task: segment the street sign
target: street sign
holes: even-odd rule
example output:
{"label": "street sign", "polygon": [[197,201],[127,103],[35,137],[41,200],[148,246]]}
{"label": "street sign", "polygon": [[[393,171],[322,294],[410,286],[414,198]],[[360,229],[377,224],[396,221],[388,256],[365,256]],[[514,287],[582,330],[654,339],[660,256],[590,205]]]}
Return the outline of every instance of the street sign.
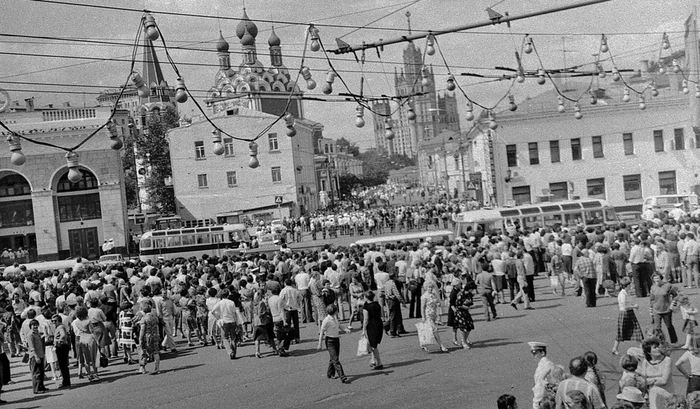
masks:
{"label": "street sign", "polygon": [[283,202],[283,196],[275,196],[275,203],[278,204],[282,204]]}

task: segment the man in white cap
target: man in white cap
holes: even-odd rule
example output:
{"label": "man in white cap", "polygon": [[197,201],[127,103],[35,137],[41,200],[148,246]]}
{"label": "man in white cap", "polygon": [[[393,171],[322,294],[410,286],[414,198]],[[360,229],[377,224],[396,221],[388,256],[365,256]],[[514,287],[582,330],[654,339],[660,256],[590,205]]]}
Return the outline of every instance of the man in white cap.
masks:
{"label": "man in white cap", "polygon": [[532,355],[540,360],[534,375],[533,400],[533,409],[539,409],[539,404],[543,397],[547,383],[547,378],[549,374],[554,367],[554,363],[547,357],[547,345],[541,342],[528,342]]}
{"label": "man in white cap", "polygon": [[682,209],[683,204],[681,203],[676,203],[673,209],[669,211],[668,216],[678,221],[682,218],[686,217],[687,213]]}

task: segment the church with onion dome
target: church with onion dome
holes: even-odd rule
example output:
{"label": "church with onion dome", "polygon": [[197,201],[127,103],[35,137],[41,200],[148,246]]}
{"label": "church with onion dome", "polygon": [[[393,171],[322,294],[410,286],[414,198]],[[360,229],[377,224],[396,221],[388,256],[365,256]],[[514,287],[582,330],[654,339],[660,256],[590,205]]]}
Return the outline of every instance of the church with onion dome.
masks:
{"label": "church with onion dome", "polygon": [[219,69],[215,76],[214,85],[208,92],[205,102],[215,114],[228,112],[238,107],[242,107],[274,115],[280,115],[288,111],[296,118],[304,118],[300,91],[289,70],[283,63],[281,41],[272,26],[268,42],[270,65],[266,67],[259,59],[256,41],[258,34],[258,27],[248,16],[245,10],[235,32],[241,47],[242,61],[237,67],[233,66],[230,58],[229,45],[222,32],[216,45]]}

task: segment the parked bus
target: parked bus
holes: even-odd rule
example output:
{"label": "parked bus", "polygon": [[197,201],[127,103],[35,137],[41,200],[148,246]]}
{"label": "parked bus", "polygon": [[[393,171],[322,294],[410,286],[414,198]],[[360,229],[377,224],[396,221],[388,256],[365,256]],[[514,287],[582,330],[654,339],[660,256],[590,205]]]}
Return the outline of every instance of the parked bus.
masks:
{"label": "parked bus", "polygon": [[362,239],[354,243],[356,245],[362,245],[381,244],[401,242],[423,242],[429,239],[434,242],[453,240],[454,238],[454,232],[450,230],[434,230],[430,231],[424,231],[411,233],[401,234],[387,235]]}
{"label": "parked bus", "polygon": [[139,256],[142,261],[162,259],[188,258],[193,256],[199,258],[205,254],[212,256],[222,256],[224,249],[238,248],[242,242],[250,245],[251,238],[247,229],[244,224],[230,224],[226,225],[176,229],[158,230],[147,231],[143,234],[139,243]]}
{"label": "parked bus", "polygon": [[597,227],[606,224],[615,224],[619,222],[613,207],[603,200],[578,200],[580,201],[546,202],[533,205],[525,205],[507,208],[473,210],[457,214],[453,218],[456,224],[456,231],[458,235],[465,232],[468,226],[475,230],[480,226],[485,232],[497,229],[511,233],[518,229],[529,229],[560,226],[567,227],[581,226],[585,227]]}

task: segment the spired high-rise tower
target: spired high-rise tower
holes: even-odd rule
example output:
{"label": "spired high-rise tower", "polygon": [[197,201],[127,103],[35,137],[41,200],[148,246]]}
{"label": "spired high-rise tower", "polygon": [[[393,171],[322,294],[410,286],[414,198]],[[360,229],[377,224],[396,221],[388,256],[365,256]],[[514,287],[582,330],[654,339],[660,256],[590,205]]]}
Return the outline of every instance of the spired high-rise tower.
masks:
{"label": "spired high-rise tower", "polygon": [[[460,128],[456,97],[453,92],[436,90],[442,85],[436,84],[432,66],[424,66],[422,50],[410,41],[403,51],[403,66],[400,71],[395,70],[394,80],[395,96],[413,96],[397,110],[399,104],[380,101],[373,104],[373,110],[384,115],[394,112],[391,118],[374,114],[375,145],[378,150],[390,154],[401,154],[410,157],[417,157],[420,141],[431,139],[442,131],[448,129],[460,133]],[[395,138],[389,142],[385,136],[385,122],[388,118],[391,122]],[[407,118],[410,107],[417,114],[414,121]],[[410,12],[406,12],[409,36],[411,35]],[[427,85],[423,84],[424,75],[427,80]]]}

